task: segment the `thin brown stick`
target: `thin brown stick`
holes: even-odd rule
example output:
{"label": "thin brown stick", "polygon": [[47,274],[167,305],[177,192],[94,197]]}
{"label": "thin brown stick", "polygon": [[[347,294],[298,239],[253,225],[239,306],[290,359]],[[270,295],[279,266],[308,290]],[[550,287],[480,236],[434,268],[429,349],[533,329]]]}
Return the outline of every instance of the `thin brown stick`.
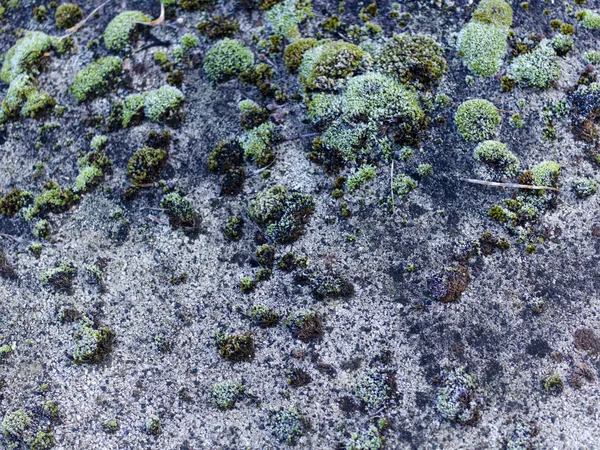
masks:
{"label": "thin brown stick", "polygon": [[73,34],[83,27],[88,20],[97,12],[103,7],[111,1],[112,0],[106,0],[106,1],[96,8],[85,18],[72,27],[66,30],[67,34],[59,38],[59,39],[63,39]]}
{"label": "thin brown stick", "polygon": [[165,12],[164,5],[161,1],[161,12],[159,17],[149,22],[133,21],[129,22],[144,25],[155,26],[161,24],[165,19]]}
{"label": "thin brown stick", "polygon": [[560,192],[560,190],[554,187],[529,185],[514,183],[508,183],[494,182],[482,180],[472,179],[465,179],[467,178],[461,180],[474,184],[477,184],[496,187],[503,187],[523,189],[538,190],[550,190],[556,192]]}

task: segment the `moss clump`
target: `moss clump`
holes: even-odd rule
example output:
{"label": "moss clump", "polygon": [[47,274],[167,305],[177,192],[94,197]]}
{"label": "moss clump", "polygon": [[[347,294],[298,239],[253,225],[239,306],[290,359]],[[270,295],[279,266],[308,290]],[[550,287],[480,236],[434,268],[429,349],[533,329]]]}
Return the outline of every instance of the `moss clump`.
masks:
{"label": "moss clump", "polygon": [[122,102],[122,111],[121,115],[123,127],[134,126],[140,123],[144,116],[144,112],[146,96],[142,94],[131,94],[126,96]]}
{"label": "moss clump", "polygon": [[295,443],[297,439],[304,434],[305,424],[303,417],[296,408],[286,408],[288,409],[272,410],[269,413],[269,427],[270,425],[272,435],[281,442],[284,442],[291,445]]}
{"label": "moss clump", "polygon": [[577,19],[582,27],[592,30],[596,30],[600,29],[600,14],[594,13],[596,12],[586,9],[577,13]]}
{"label": "moss clump", "polygon": [[284,62],[287,69],[290,73],[295,73],[299,68],[305,53],[308,50],[319,45],[318,41],[312,38],[300,38],[286,46],[284,53]]}
{"label": "moss clump", "polygon": [[435,406],[439,414],[445,419],[466,424],[470,424],[476,421],[479,415],[478,410],[478,405],[474,397],[476,385],[474,378],[466,372],[465,368],[460,367],[450,370],[445,370],[440,377],[441,386],[438,391]]}
{"label": "moss clump", "polygon": [[34,437],[32,442],[28,445],[31,450],[49,450],[55,446],[56,442],[55,438],[50,432],[44,431],[39,431]]}
{"label": "moss clump", "polygon": [[5,98],[2,104],[2,108],[0,114],[0,122],[11,119],[16,119],[20,117],[26,118],[27,117],[31,118],[38,117],[56,105],[55,99],[45,92],[38,90],[36,81],[30,76],[25,74],[20,74],[11,83]]}
{"label": "moss clump", "polygon": [[349,192],[353,192],[375,178],[376,174],[376,168],[369,164],[363,164],[357,171],[347,178],[346,187]]}
{"label": "moss clump", "polygon": [[273,266],[275,258],[275,247],[267,244],[265,244],[258,247],[255,252],[255,256],[260,265],[267,268],[271,268]]}
{"label": "moss clump", "polygon": [[490,179],[498,181],[504,178],[511,178],[518,175],[519,165],[519,159],[511,152],[507,148],[506,144],[496,141],[488,140],[480,143],[474,150],[474,158],[478,161],[485,163],[488,169],[487,174]]}
{"label": "moss clump", "polygon": [[115,78],[122,72],[122,62],[120,58],[112,56],[108,56],[97,60],[86,67],[76,74],[70,89],[77,101],[81,102],[105,94],[111,87],[115,85]]}
{"label": "moss clump", "polygon": [[39,220],[35,225],[33,231],[34,236],[35,236],[41,239],[45,239],[47,240],[50,238],[51,234],[51,230],[50,223],[46,220]]}
{"label": "moss clump", "polygon": [[19,441],[24,439],[31,433],[31,429],[34,425],[34,417],[32,413],[22,409],[10,412],[7,412],[2,423],[2,432],[10,441]]}
{"label": "moss clump", "polygon": [[524,86],[542,89],[548,88],[560,75],[560,65],[556,57],[556,53],[550,41],[544,39],[540,43],[533,51],[521,55],[514,59],[508,70],[509,76]]}
{"label": "moss clump", "polygon": [[417,170],[417,174],[422,178],[429,178],[429,177],[433,176],[434,172],[433,168],[430,164],[426,163],[418,166]]}
{"label": "moss clump", "polygon": [[132,37],[134,37],[137,26],[136,22],[149,22],[151,19],[140,11],[126,11],[117,15],[107,26],[103,34],[104,44],[109,51],[122,52],[129,50]]}
{"label": "moss clump", "polygon": [[71,356],[74,362],[78,364],[83,363],[91,363],[101,361],[110,352],[115,334],[110,328],[93,328],[90,320],[85,320],[76,330],[73,335],[73,345],[71,349]]}
{"label": "moss clump", "polygon": [[32,203],[33,199],[32,193],[28,191],[23,191],[14,187],[13,190],[0,197],[0,214],[4,215],[8,217],[13,217],[17,213],[23,208]]}
{"label": "moss clump", "polygon": [[471,21],[460,32],[457,43],[459,55],[463,58],[470,71],[476,75],[483,77],[488,77],[497,73],[502,66],[507,47],[505,30],[494,25],[483,23],[476,21]]}
{"label": "moss clump", "polygon": [[552,374],[542,378],[541,382],[543,387],[546,392],[553,394],[558,394],[562,392],[564,388],[564,384],[562,380],[558,374]]}
{"label": "moss clump", "polygon": [[275,186],[258,194],[257,198],[250,203],[249,210],[249,215],[253,221],[260,226],[265,227],[267,236],[277,243],[286,243],[294,241],[303,233],[305,224],[314,211],[314,202],[310,196],[302,195],[298,193],[288,194],[287,189],[281,186]]}
{"label": "moss clump", "polygon": [[239,41],[226,38],[216,43],[206,54],[204,62],[204,69],[207,75],[211,80],[216,82],[225,81],[240,75],[250,69],[254,62],[254,56],[250,49]]}
{"label": "moss clump", "polygon": [[404,174],[398,174],[394,179],[392,185],[393,190],[396,195],[401,196],[405,195],[409,193],[413,190],[417,188],[418,184],[416,181],[409,176]]}
{"label": "moss clump", "polygon": [[492,103],[487,100],[481,99],[474,99],[463,102],[457,109],[455,116],[455,121],[458,131],[465,140],[477,142],[488,140],[496,136],[501,120],[498,110]]}
{"label": "moss clump", "polygon": [[81,193],[89,191],[93,187],[98,185],[103,178],[104,174],[101,169],[94,165],[90,165],[81,167],[75,181],[75,185],[73,189],[73,193]]}
{"label": "moss clump", "polygon": [[394,35],[392,39],[386,42],[377,57],[376,66],[378,70],[395,78],[405,84],[415,84],[419,87],[425,88],[443,77],[448,70],[442,47],[430,36],[401,34],[402,35]]}
{"label": "moss clump", "polygon": [[243,223],[244,223],[242,218],[238,216],[233,216],[227,219],[226,225],[223,227],[222,231],[225,238],[231,241],[239,241],[242,237]]}
{"label": "moss clump", "polygon": [[366,52],[356,45],[341,41],[328,42],[309,49],[305,52],[301,63],[299,67],[299,75],[298,79],[306,91],[323,90],[331,90],[337,87],[340,81],[354,74],[366,56]]}
{"label": "moss clump", "polygon": [[573,38],[569,35],[562,34],[558,34],[551,40],[551,44],[553,48],[558,56],[566,56],[570,51],[574,49],[574,42]]}
{"label": "moss clump", "polygon": [[10,357],[13,353],[15,349],[10,345],[6,344],[1,346],[0,347],[0,363],[4,363],[8,361]]}
{"label": "moss clump", "polygon": [[127,168],[127,174],[133,183],[138,184],[146,184],[156,181],[166,162],[167,158],[167,152],[162,149],[156,149],[148,147],[144,147],[133,154],[128,163]]}
{"label": "moss clump", "polygon": [[201,22],[197,25],[197,31],[211,39],[217,39],[231,37],[239,30],[239,25],[237,21],[223,16],[214,16],[209,19]]}
{"label": "moss clump", "polygon": [[212,403],[221,409],[230,409],[234,407],[236,402],[245,391],[245,388],[242,383],[231,381],[226,381],[214,384],[213,386],[212,391]]}
{"label": "moss clump", "polygon": [[253,305],[250,311],[250,317],[253,323],[259,326],[264,328],[269,327],[273,327],[277,325],[279,321],[279,314],[274,310],[263,305]]}
{"label": "moss clump", "polygon": [[110,433],[114,433],[120,429],[120,425],[118,420],[115,416],[113,418],[106,421],[102,424],[102,427],[105,432]]}
{"label": "moss clump", "polygon": [[6,83],[11,83],[18,75],[25,74],[36,75],[40,69],[46,53],[50,51],[52,47],[52,39],[44,33],[33,31],[28,31],[23,38],[20,39],[6,52],[0,73],[0,79]]}
{"label": "moss clump", "polygon": [[348,279],[330,270],[325,272],[312,273],[304,274],[304,277],[308,279],[311,291],[315,298],[322,300],[326,298],[337,298],[348,297],[354,294],[354,286]]}
{"label": "moss clump", "polygon": [[68,210],[80,197],[70,189],[62,189],[55,181],[47,181],[41,193],[35,197],[33,204],[27,208],[23,210],[23,215],[26,220],[30,220],[34,217],[48,212],[59,213]]}
{"label": "moss clump", "polygon": [[60,29],[65,29],[70,28],[77,24],[83,17],[83,14],[79,5],[75,4],[62,4],[57,8],[55,16],[55,20],[56,26]]}
{"label": "moss clump", "polygon": [[[48,9],[43,5],[39,5],[41,6],[34,7],[33,10],[34,19],[40,23],[44,22],[47,18],[48,13]],[[0,17],[2,12],[4,12],[4,8],[3,5],[0,5]]]}
{"label": "moss clump", "polygon": [[240,113],[241,126],[245,129],[251,129],[259,126],[269,120],[269,113],[267,109],[260,106],[255,101],[248,99],[246,99],[239,102],[238,106]]}
{"label": "moss clump", "polygon": [[532,169],[531,173],[532,177],[532,184],[539,186],[557,187],[556,186],[558,182],[559,174],[561,167],[560,165],[552,161],[544,161]]}
{"label": "moss clump", "polygon": [[428,294],[433,299],[445,303],[457,300],[462,294],[467,287],[470,281],[469,271],[467,267],[460,265],[443,268],[431,274],[427,277],[427,282]]}
{"label": "moss clump", "polygon": [[254,160],[256,164],[259,168],[267,166],[273,162],[275,157],[272,148],[273,148],[272,143],[275,137],[275,127],[270,121],[247,131],[241,136],[240,141],[241,146],[244,152],[244,157],[249,160]]}
{"label": "moss clump", "polygon": [[369,369],[358,381],[354,391],[356,396],[360,399],[363,405],[367,411],[372,412],[378,411],[388,403],[394,391],[395,383],[393,375],[389,372],[379,367],[375,367]]}
{"label": "moss clump", "polygon": [[251,360],[254,356],[255,350],[253,338],[250,333],[234,335],[229,335],[223,332],[218,332],[215,338],[217,347],[218,347],[220,355],[225,359],[231,361],[244,361]]}
{"label": "moss clump", "polygon": [[155,416],[151,416],[151,417],[147,419],[145,426],[146,429],[146,433],[153,436],[157,436],[163,433],[162,427],[162,423],[159,417]]}
{"label": "moss clump", "polygon": [[374,425],[370,425],[366,433],[358,434],[360,433],[353,433],[348,440],[345,441],[342,445],[343,450],[380,450],[384,448],[384,441],[380,434],[380,430]]}
{"label": "moss clump", "polygon": [[590,196],[596,193],[598,188],[597,189],[597,184],[594,180],[583,178],[578,178],[572,182],[572,190],[576,193],[577,197],[582,199]]}
{"label": "moss clump", "polygon": [[243,164],[243,150],[238,140],[221,141],[210,153],[208,159],[208,166],[209,170],[216,173],[225,174],[230,170]]}
{"label": "moss clump", "polygon": [[55,292],[69,292],[72,286],[72,282],[77,273],[77,268],[72,262],[59,264],[59,266],[48,270],[42,273],[40,279],[44,287],[50,289]]}
{"label": "moss clump", "polygon": [[171,225],[175,227],[182,227],[189,228],[196,227],[198,222],[198,215],[191,201],[187,197],[183,196],[177,192],[172,192],[165,195],[161,202],[161,207],[165,209],[166,213],[169,217]]}
{"label": "moss clump", "polygon": [[315,311],[300,311],[290,314],[286,322],[286,325],[290,330],[295,338],[306,342],[309,341],[321,338],[323,334],[323,326],[321,314]]}
{"label": "moss clump", "polygon": [[285,0],[269,9],[265,14],[265,19],[271,26],[275,34],[288,39],[293,40],[299,36],[299,32],[298,25],[311,15],[312,9],[309,0]]}
{"label": "moss clump", "polygon": [[499,27],[507,28],[511,26],[513,18],[513,12],[511,7],[505,0],[481,0],[473,14],[473,20],[483,23],[487,23],[495,25]]}
{"label": "moss clump", "polygon": [[256,280],[251,277],[245,277],[240,280],[240,289],[243,293],[247,294],[253,292],[255,289],[257,284],[257,280]]}
{"label": "moss clump", "polygon": [[181,118],[181,110],[185,97],[179,89],[173,86],[166,85],[154,90],[148,92],[145,97],[144,108],[144,113],[147,118],[155,122],[164,121],[168,123],[177,123]]}

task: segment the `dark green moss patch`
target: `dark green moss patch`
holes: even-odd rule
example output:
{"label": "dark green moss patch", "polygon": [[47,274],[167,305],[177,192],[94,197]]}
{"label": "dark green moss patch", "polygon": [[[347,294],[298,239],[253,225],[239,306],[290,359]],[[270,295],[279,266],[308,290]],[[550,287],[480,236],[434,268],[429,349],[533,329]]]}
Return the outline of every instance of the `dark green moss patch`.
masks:
{"label": "dark green moss patch", "polygon": [[157,180],[166,162],[167,156],[167,152],[161,149],[156,149],[148,147],[144,147],[133,154],[128,163],[127,170],[127,174],[134,184],[145,184],[153,182]]}
{"label": "dark green moss patch", "polygon": [[254,342],[250,333],[234,335],[229,335],[223,332],[218,332],[215,338],[216,344],[220,354],[223,358],[229,361],[247,361],[253,359],[255,351]]}
{"label": "dark green moss patch", "polygon": [[299,339],[306,342],[313,340],[320,339],[323,334],[323,323],[321,314],[315,311],[299,311],[291,314],[286,321],[286,325],[290,330],[295,338]]}

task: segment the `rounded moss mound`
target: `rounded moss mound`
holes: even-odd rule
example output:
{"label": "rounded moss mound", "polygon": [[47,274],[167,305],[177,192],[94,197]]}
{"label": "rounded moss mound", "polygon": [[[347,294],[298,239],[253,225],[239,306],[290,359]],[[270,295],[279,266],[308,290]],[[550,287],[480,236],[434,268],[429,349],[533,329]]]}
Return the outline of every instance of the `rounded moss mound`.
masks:
{"label": "rounded moss mound", "polygon": [[18,75],[26,73],[34,75],[39,68],[45,55],[52,47],[52,39],[47,35],[43,33],[34,31],[29,31],[10,48],[4,56],[2,68],[0,71],[0,80],[9,83],[15,79]]}
{"label": "rounded moss mound", "polygon": [[473,14],[473,19],[483,23],[487,23],[506,28],[511,26],[513,18],[513,12],[511,6],[504,0],[481,0]]}
{"label": "rounded moss mound", "polygon": [[284,60],[287,70],[291,73],[295,73],[298,69],[302,61],[302,59],[306,51],[318,45],[318,41],[314,39],[310,38],[301,38],[288,45],[285,49],[284,56]]}
{"label": "rounded moss mound", "polygon": [[455,120],[458,131],[465,140],[470,141],[478,142],[490,139],[496,136],[501,122],[501,118],[497,109],[492,103],[487,100],[481,99],[474,99],[463,102],[457,109],[455,116]]}
{"label": "rounded moss mound", "polygon": [[519,83],[529,87],[544,89],[550,86],[560,75],[560,64],[557,59],[556,53],[551,42],[547,40],[543,40],[532,52],[518,56],[509,67],[508,75]]}
{"label": "rounded moss mound", "polygon": [[182,92],[174,86],[166,85],[158,89],[149,92],[145,98],[144,109],[144,113],[147,118],[155,122],[164,121],[169,121],[173,119],[176,119],[179,114],[182,105],[185,98]]}
{"label": "rounded moss mound", "polygon": [[595,30],[600,29],[600,15],[588,9],[582,11],[577,14],[577,18],[581,26],[588,29]]}
{"label": "rounded moss mound", "polygon": [[478,161],[484,162],[488,169],[488,176],[494,180],[499,180],[505,177],[511,178],[518,175],[519,165],[519,160],[513,153],[508,150],[506,144],[496,141],[488,140],[480,143],[474,151],[474,158]]}
{"label": "rounded moss mound", "polygon": [[55,20],[56,26],[61,29],[71,28],[79,22],[83,17],[81,9],[78,4],[72,4],[63,4],[58,7],[56,11]]}
{"label": "rounded moss mound", "polygon": [[105,30],[103,35],[106,48],[111,51],[120,52],[126,51],[130,45],[130,41],[135,31],[137,26],[136,22],[147,22],[151,20],[148,16],[139,11],[125,11],[116,16],[108,25]]}
{"label": "rounded moss mound", "polygon": [[356,45],[341,41],[326,43],[310,49],[305,52],[299,68],[299,80],[306,91],[317,90],[325,90],[334,89],[337,85],[339,80],[353,75],[365,57],[366,52]]}
{"label": "rounded moss mound", "polygon": [[208,77],[214,81],[224,81],[235,77],[245,72],[250,69],[254,62],[254,56],[250,49],[239,41],[226,38],[218,42],[207,52],[204,63],[204,69]]}
{"label": "rounded moss mound", "polygon": [[506,30],[491,24],[475,21],[471,21],[463,28],[459,34],[457,42],[457,46],[459,54],[464,60],[470,71],[479,76],[486,77],[491,76],[498,72],[502,65],[507,48],[506,37]]}
{"label": "rounded moss mound", "polygon": [[403,83],[417,83],[423,86],[427,86],[440,79],[448,70],[441,46],[430,36],[401,34],[395,36],[384,45],[377,59],[378,70],[394,77]]}
{"label": "rounded moss mound", "polygon": [[122,62],[120,58],[112,56],[102,58],[92,63],[77,73],[71,86],[71,91],[77,100],[81,102],[103,94],[107,92],[113,83],[113,79],[121,73],[122,69]]}

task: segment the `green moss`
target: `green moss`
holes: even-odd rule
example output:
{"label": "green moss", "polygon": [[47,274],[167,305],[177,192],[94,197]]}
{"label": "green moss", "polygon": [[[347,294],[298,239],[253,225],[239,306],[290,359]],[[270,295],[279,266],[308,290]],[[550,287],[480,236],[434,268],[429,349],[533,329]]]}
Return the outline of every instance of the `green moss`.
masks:
{"label": "green moss", "polygon": [[213,386],[212,391],[212,400],[213,404],[222,409],[232,409],[241,395],[245,392],[245,388],[242,383],[231,381],[226,381],[214,384]]}
{"label": "green moss", "polygon": [[89,191],[93,187],[98,185],[103,178],[103,173],[101,169],[96,166],[93,165],[81,167],[75,181],[75,185],[73,189],[73,193],[81,193]]}
{"label": "green moss", "polygon": [[40,257],[43,250],[43,245],[39,243],[33,243],[29,245],[28,250],[34,257],[38,258]]}
{"label": "green moss", "polygon": [[354,391],[356,396],[358,397],[367,411],[372,412],[377,411],[386,406],[390,399],[394,388],[394,381],[392,376],[389,372],[378,367],[374,367],[369,369],[358,381]]}
{"label": "green moss", "polygon": [[237,33],[239,29],[239,25],[237,21],[223,16],[214,16],[197,24],[197,31],[211,39],[217,39],[231,37]]}
{"label": "green moss", "polygon": [[134,22],[149,22],[151,19],[140,11],[126,11],[117,15],[107,26],[103,34],[104,44],[109,51],[118,52],[123,52],[129,50],[131,40],[134,36],[138,25]]}
{"label": "green moss", "polygon": [[279,314],[274,310],[263,305],[253,305],[250,311],[250,317],[253,323],[261,327],[273,327],[277,325],[279,321]]}
{"label": "green moss", "polygon": [[106,421],[102,424],[102,426],[105,432],[110,433],[114,433],[120,429],[120,425],[119,422],[116,417],[113,417],[113,418]]}
{"label": "green moss", "polygon": [[577,19],[582,27],[589,29],[594,30],[600,29],[600,15],[593,11],[588,9],[581,11],[577,13]]}
{"label": "green moss", "polygon": [[300,38],[286,46],[284,53],[284,62],[287,69],[290,73],[295,73],[299,68],[306,51],[318,45],[318,41],[312,38]]}
{"label": "green moss", "polygon": [[8,361],[10,357],[13,353],[14,353],[15,349],[14,347],[8,344],[3,344],[5,345],[0,346],[0,363],[4,363]]}
{"label": "green moss", "polygon": [[325,94],[318,93],[313,95],[307,104],[307,116],[317,125],[332,121],[342,113],[343,99],[341,95]]}
{"label": "green moss", "polygon": [[506,39],[507,35],[505,29],[491,24],[474,21],[470,21],[460,32],[458,37],[457,44],[458,53],[462,57],[470,71],[474,74],[483,77],[488,77],[493,75],[499,71],[502,66],[507,47]]}
{"label": "green moss", "polygon": [[433,167],[429,164],[425,163],[418,166],[417,170],[417,174],[422,178],[428,178],[432,176],[433,176],[434,172]]}
{"label": "green moss", "polygon": [[47,240],[50,238],[51,234],[51,230],[50,223],[46,220],[39,220],[34,226],[33,232],[34,236],[35,236],[41,239],[45,239]]}
{"label": "green moss", "polygon": [[161,149],[155,149],[148,147],[143,147],[143,148],[135,152],[130,159],[127,166],[127,174],[133,183],[138,184],[146,184],[156,181],[166,162],[167,158],[167,152]]}
{"label": "green moss", "polygon": [[341,80],[351,76],[359,67],[366,55],[366,52],[356,45],[341,41],[327,42],[323,44],[309,49],[305,51],[299,69],[299,80],[306,91],[321,90],[330,90],[336,88]]}
{"label": "green moss", "polygon": [[379,71],[394,77],[404,84],[415,84],[419,87],[427,87],[444,76],[448,69],[444,56],[444,50],[435,40],[428,36],[421,35],[395,34],[392,39],[386,42],[377,57],[376,66]]}
{"label": "green moss", "polygon": [[33,31],[28,31],[23,38],[20,39],[5,53],[2,68],[0,71],[0,79],[6,83],[11,83],[18,75],[25,74],[36,75],[40,68],[45,54],[51,50],[52,46],[52,39],[44,33]]}
{"label": "green moss", "polygon": [[254,356],[255,348],[253,339],[250,333],[234,335],[229,335],[222,332],[218,332],[215,338],[220,355],[225,359],[231,361],[244,361],[251,360]]}
{"label": "green moss", "polygon": [[33,205],[23,210],[23,215],[26,220],[30,220],[34,217],[48,212],[59,213],[68,210],[80,197],[70,189],[62,189],[55,181],[47,181],[41,193],[35,197]]}
{"label": "green moss", "polygon": [[303,311],[292,312],[287,319],[285,324],[295,338],[305,342],[322,338],[323,332],[323,326],[321,314],[315,311],[305,310]]}
{"label": "green moss", "polygon": [[[43,5],[39,5],[41,6],[34,7],[33,10],[34,19],[38,22],[42,23],[43,22],[47,19],[48,13],[48,9]],[[0,4],[0,16],[3,14],[1,14],[4,10],[4,6]]]}
{"label": "green moss", "polygon": [[58,405],[55,401],[51,400],[47,400],[42,403],[41,407],[43,412],[45,416],[53,420],[59,419],[60,415],[60,409]]}
{"label": "green moss", "polygon": [[102,135],[95,135],[92,139],[90,143],[90,147],[95,151],[99,152],[105,148],[108,142],[108,138],[106,136]]}
{"label": "green moss", "polygon": [[252,129],[264,123],[269,120],[269,113],[267,109],[260,106],[255,102],[249,99],[245,99],[238,103],[238,108],[240,112],[240,116],[241,124],[244,129]]}
{"label": "green moss", "polygon": [[145,429],[146,427],[146,432],[150,435],[157,436],[163,433],[162,427],[162,423],[159,417],[155,416],[152,416],[146,420]]}
{"label": "green moss", "polygon": [[312,13],[312,9],[309,0],[286,0],[275,5],[265,13],[265,19],[271,26],[276,35],[292,40],[296,39],[299,35],[298,25],[308,18]]}
{"label": "green moss", "polygon": [[68,4],[62,4],[57,8],[55,16],[55,20],[56,26],[60,29],[65,29],[70,28],[77,24],[83,17],[83,14],[79,5],[75,4]]}
{"label": "green moss", "polygon": [[254,160],[256,164],[259,168],[267,166],[273,162],[274,156],[272,149],[273,147],[272,143],[275,135],[275,127],[271,122],[267,122],[252,129],[245,132],[240,139],[240,143],[244,152],[244,157],[249,160]]}
{"label": "green moss", "polygon": [[582,59],[588,64],[596,65],[600,64],[600,52],[599,52],[595,50],[591,50],[583,53]]}
{"label": "green moss", "polygon": [[124,98],[122,105],[123,109],[121,115],[123,127],[134,126],[143,120],[146,97],[144,94],[130,94]]}
{"label": "green moss", "polygon": [[227,219],[226,225],[223,227],[222,231],[225,238],[231,241],[239,241],[242,237],[243,223],[244,223],[242,218],[238,216],[233,216]]}
{"label": "green moss", "polygon": [[181,110],[185,97],[179,89],[173,86],[166,85],[154,90],[148,92],[145,97],[144,108],[144,115],[150,120],[156,122],[164,121],[168,123],[173,123],[181,120]]}
{"label": "green moss", "polygon": [[322,300],[326,298],[339,298],[350,297],[354,292],[354,286],[348,279],[335,273],[329,269],[328,271],[308,274],[308,278],[311,292],[317,299]]}
{"label": "green moss", "polygon": [[2,433],[9,439],[13,441],[23,439],[34,424],[34,418],[32,413],[22,409],[10,412],[7,412],[2,423]]}
{"label": "green moss", "polygon": [[505,177],[510,178],[517,176],[519,168],[519,160],[513,153],[508,150],[506,145],[497,141],[486,140],[480,143],[474,150],[474,158],[486,164],[488,169],[487,174],[490,179],[498,181]]}
{"label": "green moss", "polygon": [[267,244],[264,244],[256,248],[255,255],[256,259],[261,266],[269,268],[273,266],[275,258],[275,247]]}
{"label": "green moss", "polygon": [[243,163],[243,157],[244,155],[243,150],[238,140],[221,141],[210,153],[208,159],[208,167],[210,171],[217,173],[224,174],[234,168],[241,166]]}
{"label": "green moss", "polygon": [[39,431],[34,437],[32,442],[29,445],[30,450],[48,450],[54,447],[56,443],[54,436],[50,432],[46,431]]}
{"label": "green moss", "polygon": [[86,67],[76,74],[70,89],[77,101],[81,102],[104,94],[110,90],[116,83],[115,78],[122,72],[122,62],[120,58],[112,56],[108,56],[97,60]]}
{"label": "green moss", "polygon": [[409,193],[413,190],[417,188],[418,184],[416,181],[407,175],[403,174],[398,174],[394,179],[392,184],[392,188],[396,194],[396,195],[401,196],[405,195]]}
{"label": "green moss", "polygon": [[28,191],[23,191],[14,187],[13,190],[0,197],[0,214],[4,215],[8,217],[13,217],[17,213],[23,208],[32,203],[33,199],[33,195]]}
{"label": "green moss", "polygon": [[564,384],[562,380],[558,374],[552,374],[545,377],[541,380],[543,388],[548,392],[554,394],[558,394],[564,390]]}
{"label": "green moss", "polygon": [[514,128],[518,128],[519,129],[524,127],[524,122],[520,114],[516,113],[514,114],[513,114],[509,120],[509,124]]}
{"label": "green moss", "polygon": [[164,208],[166,213],[169,217],[171,225],[175,227],[185,227],[187,228],[196,226],[198,221],[198,215],[191,200],[177,192],[172,192],[165,195],[161,202],[161,207]]}
{"label": "green moss", "polygon": [[301,414],[294,408],[286,408],[288,409],[271,410],[269,413],[269,427],[270,425],[272,435],[281,442],[291,444],[295,443],[297,439],[303,435],[305,427],[304,420]]}
{"label": "green moss", "polygon": [[572,37],[561,33],[557,35],[552,39],[551,44],[555,51],[558,56],[566,56],[570,51],[574,49],[574,41]]}
{"label": "green moss", "polygon": [[211,4],[213,0],[178,0],[178,4],[183,10],[190,11],[194,11],[205,8]]}
{"label": "green moss", "polygon": [[254,56],[249,48],[239,41],[226,38],[218,42],[206,53],[204,63],[204,69],[207,75],[211,80],[216,82],[223,81],[233,78],[250,69],[254,62]]}
{"label": "green moss", "polygon": [[583,178],[577,178],[572,183],[572,189],[576,194],[578,198],[586,198],[596,193],[598,188],[597,189],[597,184],[594,180]]}
{"label": "green moss", "polygon": [[332,32],[334,32],[340,27],[341,23],[339,16],[335,15],[333,15],[329,17],[329,18],[322,22],[321,26],[324,30]]}
{"label": "green moss", "polygon": [[482,0],[478,5],[473,14],[473,20],[479,21],[479,22],[492,24],[500,27],[507,28],[511,26],[513,18],[513,12],[510,4],[503,0]]}
{"label": "green moss", "polygon": [[14,79],[10,84],[8,91],[2,105],[2,109],[0,115],[0,121],[5,120],[29,117],[32,118],[37,117],[55,106],[56,102],[49,94],[38,90],[36,81],[30,76],[26,74],[21,74]]}
{"label": "green moss", "polygon": [[77,273],[77,269],[75,265],[69,262],[70,263],[63,263],[53,269],[49,269],[42,273],[40,279],[43,286],[52,290],[55,292],[68,292],[71,288],[73,280]]}
{"label": "green moss", "polygon": [[256,287],[257,283],[257,280],[256,280],[251,277],[245,277],[240,280],[240,289],[243,293],[247,294],[254,291]]}
{"label": "green moss", "polygon": [[487,140],[496,136],[498,132],[498,127],[501,123],[501,119],[498,110],[491,102],[481,99],[474,99],[463,102],[457,109],[455,116],[455,121],[458,131],[465,140],[477,142]]}
{"label": "green moss", "polygon": [[110,328],[101,328],[97,329],[92,327],[86,320],[73,334],[73,345],[71,349],[71,355],[75,364],[86,363],[91,363],[101,361],[110,352],[115,334]]}
{"label": "green moss", "polygon": [[347,440],[342,444],[344,450],[380,450],[384,448],[384,441],[380,434],[380,430],[374,425],[370,425],[366,433],[353,433],[348,440]]}
{"label": "green moss", "polygon": [[451,370],[446,370],[442,373],[440,381],[442,385],[438,391],[435,404],[435,407],[439,414],[445,419],[462,423],[473,423],[478,417],[478,405],[474,398],[476,385],[475,380],[462,366]]}
{"label": "green moss", "polygon": [[550,41],[544,39],[540,43],[533,51],[521,55],[514,59],[508,70],[508,75],[524,86],[542,89],[547,88],[559,78],[561,69],[556,57],[556,53]]}
{"label": "green moss", "polygon": [[347,179],[346,187],[349,192],[353,192],[375,178],[376,174],[376,168],[369,164],[364,164],[354,173]]}
{"label": "green moss", "polygon": [[561,166],[553,161],[545,161],[534,167],[531,172],[533,184],[538,186],[542,186],[555,187],[558,181],[559,173]]}

